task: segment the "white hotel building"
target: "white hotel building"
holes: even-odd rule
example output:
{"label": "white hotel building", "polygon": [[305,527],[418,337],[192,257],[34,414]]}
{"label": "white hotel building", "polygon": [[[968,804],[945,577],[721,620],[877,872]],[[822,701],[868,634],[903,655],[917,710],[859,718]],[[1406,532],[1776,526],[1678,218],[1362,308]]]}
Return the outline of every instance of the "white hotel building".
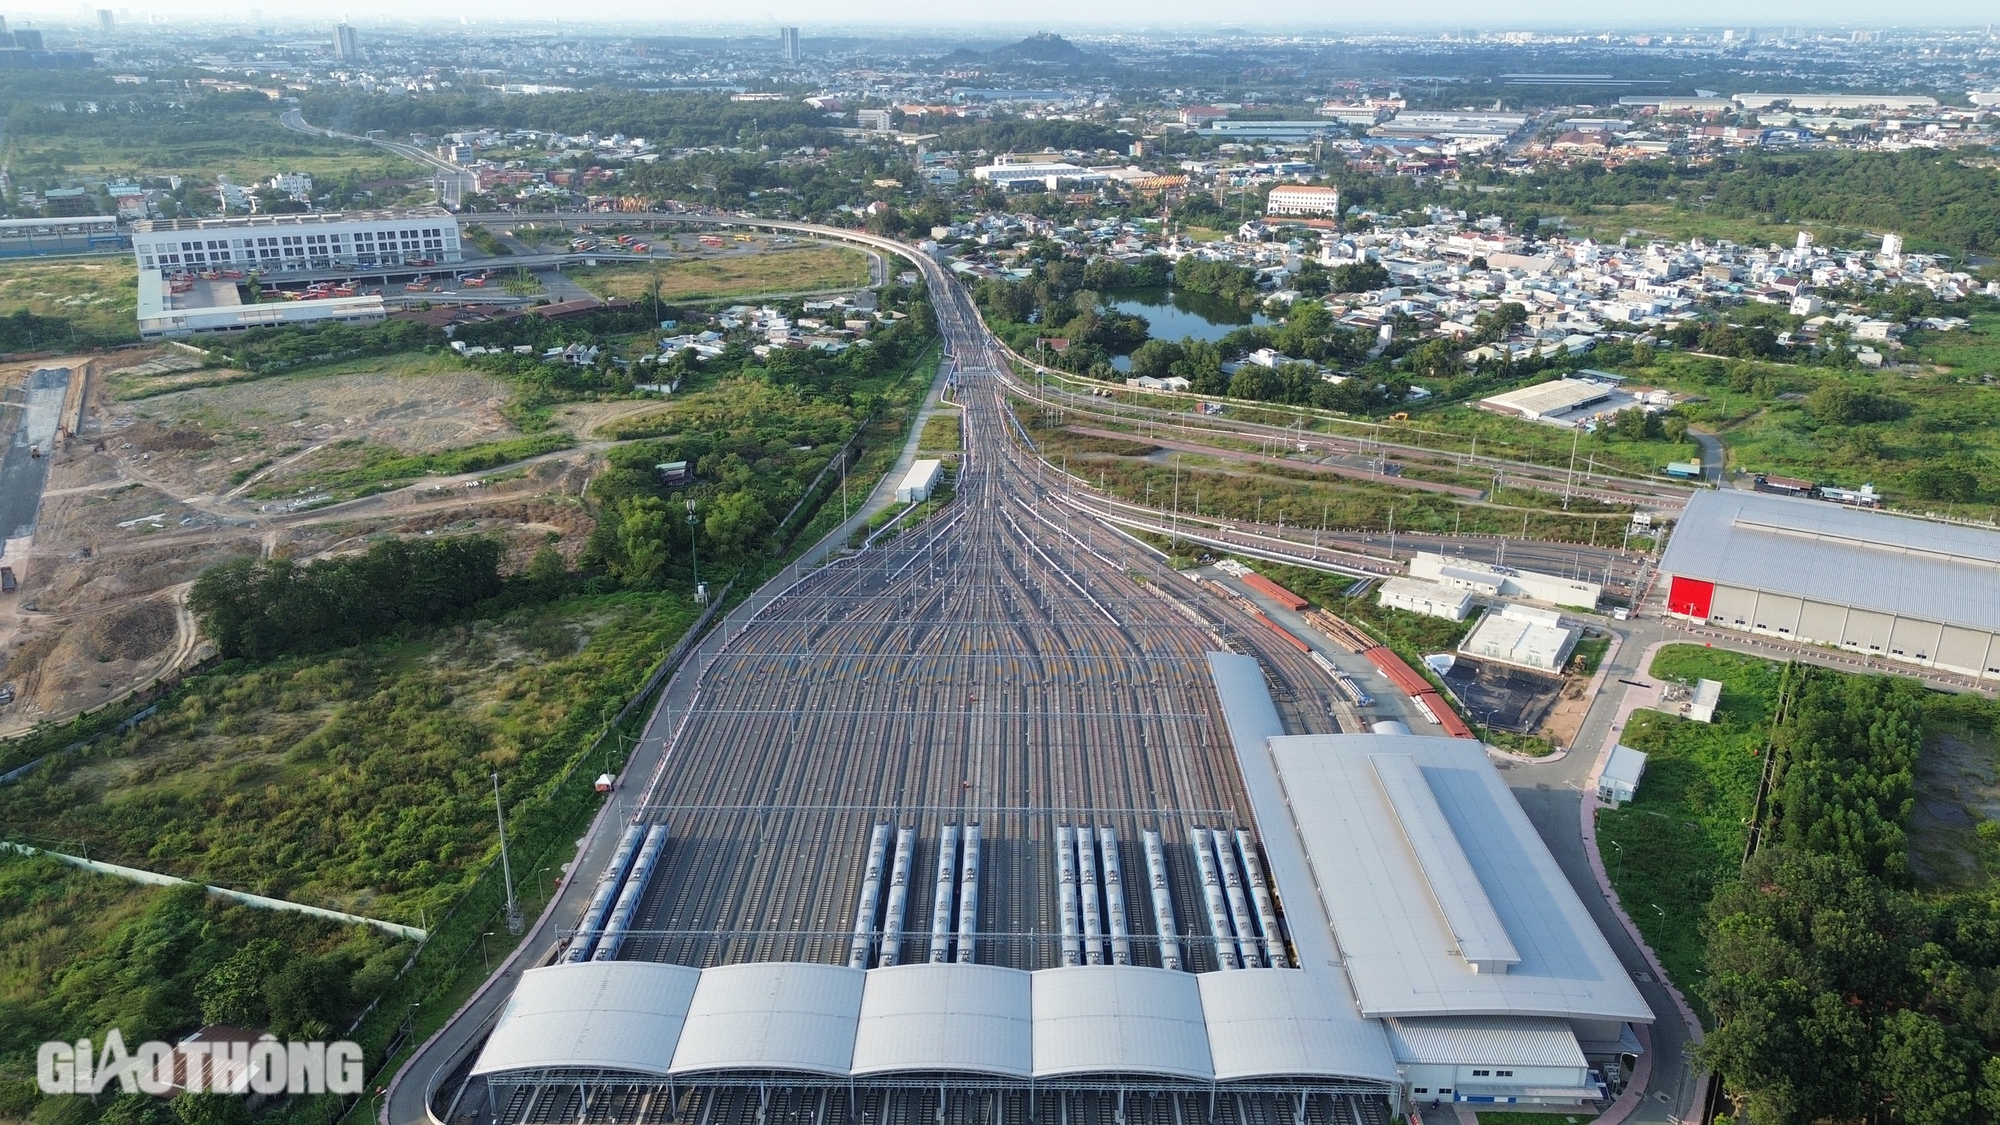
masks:
{"label": "white hotel building", "polygon": [[140,269],[156,269],[168,274],[224,268],[271,272],[345,269],[374,269],[456,263],[462,260],[459,232],[454,216],[439,207],[412,210],[253,215],[225,218],[140,221],[133,226],[133,245]]}

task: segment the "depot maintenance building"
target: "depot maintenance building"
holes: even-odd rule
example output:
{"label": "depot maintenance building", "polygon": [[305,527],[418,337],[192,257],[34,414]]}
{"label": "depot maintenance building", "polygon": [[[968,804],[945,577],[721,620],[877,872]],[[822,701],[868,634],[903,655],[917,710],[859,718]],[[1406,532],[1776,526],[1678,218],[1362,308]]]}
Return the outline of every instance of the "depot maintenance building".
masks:
{"label": "depot maintenance building", "polygon": [[1659,570],[1668,578],[1668,609],[1673,615],[1712,626],[1853,651],[1984,679],[2000,679],[2000,533],[1827,503],[1732,490],[1696,492],[1676,528]]}

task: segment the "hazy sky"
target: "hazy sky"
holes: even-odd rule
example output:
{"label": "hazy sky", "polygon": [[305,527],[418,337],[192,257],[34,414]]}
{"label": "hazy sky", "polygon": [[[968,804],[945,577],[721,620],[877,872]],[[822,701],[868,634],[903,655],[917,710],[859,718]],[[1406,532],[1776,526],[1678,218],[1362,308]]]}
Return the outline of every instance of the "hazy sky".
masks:
{"label": "hazy sky", "polygon": [[[1388,30],[1387,20],[1405,21],[1408,27],[1576,29],[1642,26],[1657,30],[1698,27],[1981,26],[1996,18],[1993,0],[1929,0],[1909,5],[1885,5],[1876,0],[1693,0],[1661,6],[1609,5],[1597,0],[1434,0],[1421,4],[1320,3],[1297,0],[1101,0],[1083,5],[1071,0],[949,0],[920,4],[902,0],[758,0],[726,5],[610,0],[584,5],[552,5],[543,0],[485,0],[477,4],[423,0],[392,5],[370,0],[349,5],[337,0],[308,16],[331,22],[343,13],[356,24],[421,20],[562,20],[569,23],[613,21],[643,23],[663,32],[747,31],[782,23],[829,30],[866,24],[1007,28],[1029,25],[1073,32],[1234,26],[1259,31]],[[159,0],[125,10],[127,22],[145,22],[145,12],[162,17],[208,16],[242,21],[251,7],[261,7],[268,21],[299,19],[304,12],[276,0]],[[99,4],[120,8],[113,0],[86,4],[8,9],[10,19],[83,24]]]}

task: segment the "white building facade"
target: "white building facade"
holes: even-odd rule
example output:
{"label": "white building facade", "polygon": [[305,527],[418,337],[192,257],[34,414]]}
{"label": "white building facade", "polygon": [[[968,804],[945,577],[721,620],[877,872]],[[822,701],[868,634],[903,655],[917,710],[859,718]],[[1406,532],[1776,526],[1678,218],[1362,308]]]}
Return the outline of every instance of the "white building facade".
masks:
{"label": "white building facade", "polygon": [[1338,188],[1310,185],[1278,185],[1271,190],[1266,200],[1266,214],[1273,216],[1287,216],[1329,218],[1338,218],[1340,205]]}
{"label": "white building facade", "polygon": [[456,219],[440,208],[403,211],[341,212],[254,215],[213,219],[150,220],[134,224],[133,245],[139,268],[173,274],[225,269],[256,270],[265,272],[420,267],[460,262],[463,256]]}

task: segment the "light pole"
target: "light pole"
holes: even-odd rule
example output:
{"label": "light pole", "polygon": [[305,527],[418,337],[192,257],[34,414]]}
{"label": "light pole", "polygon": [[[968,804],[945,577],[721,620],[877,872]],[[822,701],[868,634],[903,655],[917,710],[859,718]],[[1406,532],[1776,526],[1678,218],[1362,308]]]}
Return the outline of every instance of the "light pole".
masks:
{"label": "light pole", "polygon": [[693,497],[684,497],[686,512],[686,522],[690,530],[691,570],[694,587],[694,596],[697,603],[702,601],[702,591],[698,573],[698,545],[696,507]]}
{"label": "light pole", "polygon": [[489,931],[481,934],[482,959],[487,975],[491,975],[490,962],[490,958],[487,951],[486,939],[495,935]]}
{"label": "light pole", "polygon": [[506,890],[506,921],[510,934],[519,935],[523,929],[522,917],[516,900],[505,833],[504,817],[498,773],[494,771],[491,776],[496,805],[496,815],[503,866],[503,878]]}

